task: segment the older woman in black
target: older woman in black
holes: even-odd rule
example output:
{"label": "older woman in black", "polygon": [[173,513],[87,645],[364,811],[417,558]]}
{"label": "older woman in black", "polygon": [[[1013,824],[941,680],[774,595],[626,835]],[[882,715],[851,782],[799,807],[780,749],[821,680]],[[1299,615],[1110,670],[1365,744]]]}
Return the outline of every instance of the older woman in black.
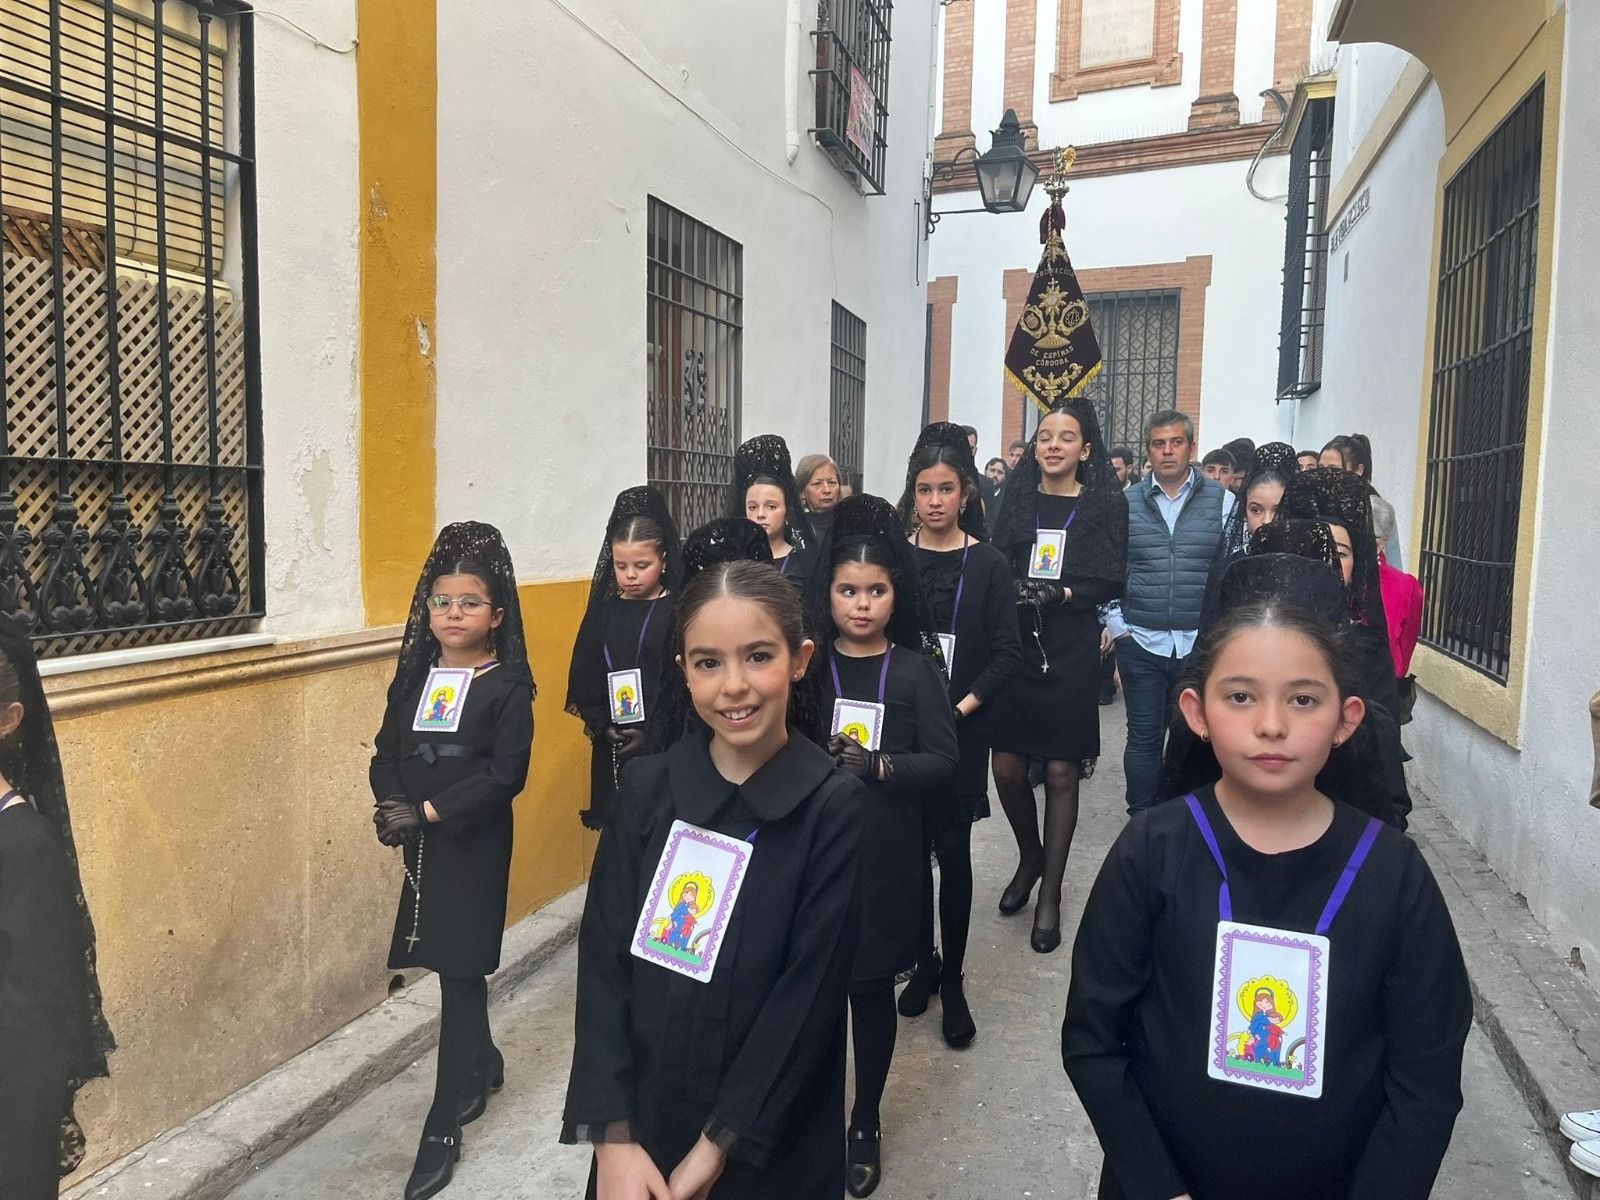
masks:
{"label": "older woman in black", "polygon": [[403,847],[405,871],[389,954],[390,969],[430,968],[440,977],[441,1021],[436,1088],[406,1194],[407,1200],[424,1200],[447,1187],[460,1154],[461,1127],[483,1113],[489,1092],[503,1083],[504,1063],[489,1034],[486,977],[499,967],[513,837],[512,803],[524,786],[531,756],[534,693],[512,563],[500,534],[493,527],[468,521],[442,530],[420,578],[370,770],[378,837],[387,845]]}
{"label": "older woman in black", "polygon": [[919,575],[941,642],[949,679],[948,694],[957,725],[960,761],[953,784],[931,800],[925,810],[927,836],[940,865],[938,904],[943,957],[934,944],[934,886],[931,862],[925,859],[918,967],[899,999],[899,1013],[910,1018],[925,1013],[931,994],[941,994],[943,1037],[955,1049],[970,1045],[977,1031],[964,994],[963,973],[973,894],[971,831],[974,823],[989,816],[990,704],[1022,667],[1011,568],[1004,555],[986,542],[984,517],[978,501],[975,465],[964,428],[947,422],[925,428],[911,456],[900,512],[911,533]]}
{"label": "older woman in black", "polygon": [[[813,671],[826,712],[836,713],[828,748],[842,769],[867,783],[862,854],[873,864],[862,878],[862,933],[850,984],[857,1087],[848,1136],[849,1190],[853,1196],[868,1196],[879,1183],[880,1104],[893,1055],[896,1030],[895,976],[914,965],[918,952],[918,923],[926,858],[924,806],[947,789],[956,769],[959,751],[945,677],[935,662],[941,652],[899,516],[891,505],[875,496],[858,496],[839,502],[825,556],[827,570],[813,581],[811,623],[820,632],[818,662]],[[850,731],[839,702],[852,702],[878,714],[878,729]]]}
{"label": "older woman in black", "polygon": [[[566,712],[581,718],[592,746],[590,806],[578,815],[588,829],[601,829],[613,808],[619,770],[632,756],[665,748],[661,689],[669,664],[668,646],[681,558],[677,529],[664,498],[654,487],[635,486],[617,495],[593,575],[588,606],[577,636],[570,665]],[[643,719],[630,718],[614,709],[610,684],[613,673],[638,669],[642,688]]]}
{"label": "older woman in black", "polygon": [[[1128,508],[1107,456],[1092,406],[1067,399],[1049,412],[1010,478],[1007,500],[991,539],[1012,564],[1019,607],[1024,666],[1018,678],[993,704],[993,770],[998,793],[1019,847],[1019,866],[1000,899],[1000,912],[1010,915],[1025,906],[1035,881],[1041,884],[1030,941],[1035,952],[1050,953],[1060,945],[1060,892],[1078,817],[1080,784],[1099,755],[1100,634],[1097,607],[1121,595],[1126,579]],[[1034,794],[1028,775],[1028,759],[1045,759],[1046,808],[1042,843]]]}
{"label": "older woman in black", "polygon": [[75,1170],[84,1156],[84,1135],[73,1114],[74,1095],[89,1079],[107,1075],[107,1055],[115,1046],[104,1017],[95,964],[94,931],[85,902],[53,726],[28,634],[14,619],[0,615],[0,1195],[7,1200],[55,1200],[60,1179]]}

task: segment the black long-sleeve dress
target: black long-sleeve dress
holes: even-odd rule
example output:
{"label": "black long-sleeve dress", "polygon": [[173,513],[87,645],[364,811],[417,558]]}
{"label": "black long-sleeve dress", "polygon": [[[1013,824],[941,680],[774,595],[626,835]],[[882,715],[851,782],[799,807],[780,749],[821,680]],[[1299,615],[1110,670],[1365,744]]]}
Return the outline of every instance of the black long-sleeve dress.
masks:
{"label": "black long-sleeve dress", "polygon": [[[964,550],[937,551],[918,546],[915,551],[920,579],[939,632],[956,634],[954,661],[946,664],[950,676],[948,694],[952,707],[971,693],[984,702],[973,714],[957,722],[959,762],[953,785],[940,791],[929,814],[929,829],[939,829],[953,819],[975,821],[989,816],[988,783],[993,704],[1021,670],[1023,662],[1011,568],[1004,554],[988,543],[974,541]],[[954,612],[958,587],[961,595],[960,612]]]}
{"label": "black long-sleeve dress", "polygon": [[[1383,827],[1327,935],[1330,939],[1324,1085],[1320,1099],[1280,1094],[1211,1079],[1206,1060],[1221,875],[1186,804],[1173,802],[1134,816],[1113,847],[1090,894],[1077,938],[1063,1036],[1063,1062],[1107,1154],[1107,1167],[1128,1200],[1168,1200],[1187,1191],[1196,1200],[1288,1195],[1298,1200],[1426,1200],[1461,1106],[1460,1073],[1464,1042],[1471,1023],[1471,999],[1461,953],[1444,900],[1417,847],[1395,829]],[[1275,855],[1258,853],[1237,837],[1208,787],[1197,794],[1227,864],[1234,921],[1310,933],[1366,825],[1367,815],[1340,803],[1328,832],[1306,848]]]}
{"label": "black long-sleeve dress", "polygon": [[[911,968],[917,960],[925,846],[924,807],[947,789],[957,767],[959,747],[944,676],[930,659],[905,647],[894,646],[884,690],[885,713],[878,749],[893,758],[893,776],[886,782],[867,782],[864,805],[863,854],[873,864],[862,879],[861,936],[851,977],[851,991],[866,991],[891,984],[898,972]],[[831,651],[843,692],[834,691],[831,670],[822,668],[824,715],[831,723],[832,703],[840,695],[851,700],[877,702],[884,655],[854,658]]]}
{"label": "black long-sleeve dress", "polygon": [[61,1123],[68,1096],[69,1034],[77,1014],[73,1007],[84,998],[84,948],[67,855],[47,820],[26,802],[0,812],[0,1195],[9,1200],[55,1200],[59,1183]]}
{"label": "black long-sleeve dress", "polygon": [[[430,802],[442,820],[426,825],[423,837],[405,848],[406,867],[423,892],[419,911],[410,878],[402,883],[389,956],[389,969],[427,968],[448,976],[483,976],[499,967],[513,836],[512,802],[525,786],[533,736],[532,691],[527,678],[498,665],[473,679],[457,733],[416,732],[411,728],[426,680],[404,700],[387,708],[368,775],[375,798],[401,794],[414,803]],[[415,919],[419,941],[407,948]]]}
{"label": "black long-sleeve dress", "polygon": [[[1060,584],[1072,591],[1070,600],[1037,610],[1031,605],[1018,606],[1023,668],[997,700],[990,718],[993,724],[993,748],[1024,756],[1063,761],[1089,761],[1099,757],[1100,630],[1097,607],[1121,594],[1119,585],[1103,579],[1073,576],[1070,556],[1064,563]],[[1039,527],[1046,529],[1066,529],[1081,498],[1040,493],[1037,497]],[[1010,549],[1013,578],[1027,581],[1033,545],[1023,541]]]}
{"label": "black long-sleeve dress", "polygon": [[815,568],[817,554],[814,548],[808,546],[804,549],[792,549],[783,558],[774,560],[774,565],[784,577],[798,588],[804,596],[807,584]]}
{"label": "black long-sleeve dress", "polygon": [[[715,769],[704,732],[691,732],[665,753],[629,762],[614,819],[601,836],[580,930],[575,1044],[561,1141],[637,1141],[668,1174],[705,1133],[729,1152],[726,1170],[713,1191],[716,1200],[814,1200],[843,1192],[846,987],[857,939],[857,878],[865,790],[821,749],[792,731],[787,746],[741,786],[732,785]],[[690,979],[633,956],[629,947],[672,824],[677,819],[743,840],[758,835],[713,975],[705,981]]]}
{"label": "black long-sleeve dress", "polygon": [[[613,748],[604,735],[612,725],[607,677],[610,670],[640,669],[644,688],[644,701],[647,718],[659,712],[675,614],[675,596],[663,595],[655,600],[637,600],[616,596],[606,597],[594,619],[598,623],[599,637],[591,637],[586,623],[575,644],[570,676],[571,699],[591,741],[591,791],[587,822],[596,828],[603,825],[614,807],[616,794]],[[605,655],[608,649],[612,659],[608,667]]]}

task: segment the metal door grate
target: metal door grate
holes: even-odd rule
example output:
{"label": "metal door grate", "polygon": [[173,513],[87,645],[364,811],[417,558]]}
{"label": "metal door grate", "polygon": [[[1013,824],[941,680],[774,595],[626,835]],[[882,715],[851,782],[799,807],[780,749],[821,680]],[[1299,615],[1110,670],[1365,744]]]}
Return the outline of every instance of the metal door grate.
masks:
{"label": "metal door grate", "polygon": [[866,323],[835,302],[832,306],[830,409],[830,456],[839,467],[844,482],[860,493],[863,487],[866,366]]}
{"label": "metal door grate", "polygon": [[1442,227],[1433,378],[1427,451],[1420,574],[1426,595],[1420,641],[1502,683],[1509,675],[1515,574],[1523,483],[1539,233],[1544,87],[1542,82],[1494,132],[1446,187]]}
{"label": "metal door grate", "polygon": [[678,524],[686,532],[725,513],[740,428],[742,357],[742,246],[654,197],[649,200],[647,255],[648,415],[647,419],[648,481],[663,492]]}
{"label": "metal door grate", "polygon": [[[1180,291],[1175,289],[1151,289],[1098,293],[1087,296],[1094,330],[1101,345],[1104,367],[1081,395],[1095,405],[1108,450],[1118,444],[1143,446],[1145,419],[1159,411],[1176,407],[1177,397]],[[1039,410],[1024,397],[1024,427],[1027,437],[1038,427]]]}
{"label": "metal door grate", "polygon": [[1330,191],[1331,145],[1334,100],[1311,100],[1302,119],[1291,151],[1279,350],[1278,399],[1306,397],[1320,389],[1323,359],[1329,236],[1326,226]]}

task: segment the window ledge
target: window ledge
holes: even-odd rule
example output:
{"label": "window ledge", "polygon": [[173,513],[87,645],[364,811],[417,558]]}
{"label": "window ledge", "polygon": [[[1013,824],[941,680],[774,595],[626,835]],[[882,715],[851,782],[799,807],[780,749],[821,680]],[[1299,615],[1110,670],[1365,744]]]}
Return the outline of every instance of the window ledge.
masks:
{"label": "window ledge", "polygon": [[1520,675],[1521,655],[1513,655],[1511,680],[1505,685],[1420,643],[1413,659],[1413,668],[1419,685],[1442,703],[1514,749],[1522,749],[1522,683]]}
{"label": "window ledge", "polygon": [[274,645],[281,639],[271,634],[253,633],[161,645],[138,647],[44,660],[39,663],[40,676],[45,678],[91,671],[127,667],[188,657]]}

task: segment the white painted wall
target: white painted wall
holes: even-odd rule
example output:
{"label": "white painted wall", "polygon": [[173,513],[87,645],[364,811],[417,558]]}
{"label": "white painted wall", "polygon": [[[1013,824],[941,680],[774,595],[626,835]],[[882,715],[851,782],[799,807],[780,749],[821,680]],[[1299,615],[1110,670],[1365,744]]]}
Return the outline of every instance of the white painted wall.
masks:
{"label": "white painted wall", "polygon": [[[358,627],[364,623],[360,575],[358,419],[359,181],[355,54],[333,54],[275,20],[256,18],[256,60],[260,317],[262,361],[267,601],[266,631],[289,638]],[[276,0],[272,7],[332,46],[349,46],[356,34],[356,0]]]}
{"label": "white painted wall", "polygon": [[[646,478],[646,236],[648,197],[654,195],[744,245],[743,436],[776,431],[788,439],[795,457],[827,448],[831,301],[837,300],[868,323],[866,486],[895,495],[922,413],[926,297],[917,201],[929,142],[933,5],[898,4],[894,13],[887,196],[862,198],[805,135],[796,163],[785,161],[785,4],[704,0],[686,26],[682,11],[621,0],[562,0],[530,5],[499,0],[469,7],[452,6],[439,27],[439,520],[479,517],[502,526],[524,578],[568,577],[589,572],[614,493]],[[816,5],[807,4],[799,81],[801,129],[813,123],[808,77]]]}
{"label": "white painted wall", "polygon": [[1568,5],[1551,344],[1543,451],[1535,463],[1541,482],[1537,527],[1522,536],[1536,536],[1523,748],[1515,751],[1426,697],[1408,737],[1431,794],[1443,802],[1457,823],[1550,931],[1557,947],[1577,946],[1589,965],[1600,960],[1600,813],[1587,805],[1592,753],[1586,701],[1600,685],[1600,639],[1595,634],[1596,597],[1600,576],[1593,553],[1595,501],[1579,483],[1585,449],[1600,444],[1600,409],[1595,405],[1593,381],[1600,372],[1600,301],[1592,284],[1592,267],[1600,248],[1600,219],[1592,200],[1600,186],[1600,161],[1588,150],[1589,134],[1600,125],[1600,77],[1590,67],[1600,60],[1600,16],[1591,5]]}
{"label": "white painted wall", "polygon": [[[1065,202],[1067,248],[1077,269],[1177,262],[1198,254],[1213,256],[1212,282],[1207,295],[1200,438],[1209,447],[1242,435],[1264,442],[1279,434],[1271,399],[1275,395],[1284,205],[1256,201],[1245,188],[1246,161],[1166,170],[1085,178],[1074,182]],[[997,216],[985,213],[945,217],[931,242],[930,275],[960,277],[958,300],[953,310],[951,420],[977,426],[984,457],[1000,452],[1003,353],[1010,336],[1003,293],[1003,271],[1023,266],[1032,271],[1039,261],[1038,223],[1048,199],[1040,186],[1028,214]],[[1285,166],[1282,157],[1266,160],[1256,180],[1266,195],[1283,192]],[[977,207],[976,193],[936,196],[936,209]],[[1004,391],[1004,404],[1015,404],[1015,389]]]}
{"label": "white painted wall", "polygon": [[[1407,538],[1416,527],[1417,447],[1427,382],[1424,378],[1428,308],[1431,295],[1437,168],[1444,147],[1443,112],[1437,88],[1429,83],[1355,192],[1369,191],[1371,208],[1330,257],[1322,389],[1293,407],[1293,441],[1299,448],[1318,449],[1337,433],[1363,432],[1372,439],[1375,481],[1382,495],[1395,505],[1406,562],[1415,565]],[[1351,149],[1360,142],[1399,77],[1399,69],[1345,71],[1346,50],[1341,53],[1334,137],[1336,149],[1332,183],[1336,190],[1348,174]],[[1400,54],[1402,68],[1409,57],[1387,47],[1356,47],[1364,65],[1378,49]]]}

